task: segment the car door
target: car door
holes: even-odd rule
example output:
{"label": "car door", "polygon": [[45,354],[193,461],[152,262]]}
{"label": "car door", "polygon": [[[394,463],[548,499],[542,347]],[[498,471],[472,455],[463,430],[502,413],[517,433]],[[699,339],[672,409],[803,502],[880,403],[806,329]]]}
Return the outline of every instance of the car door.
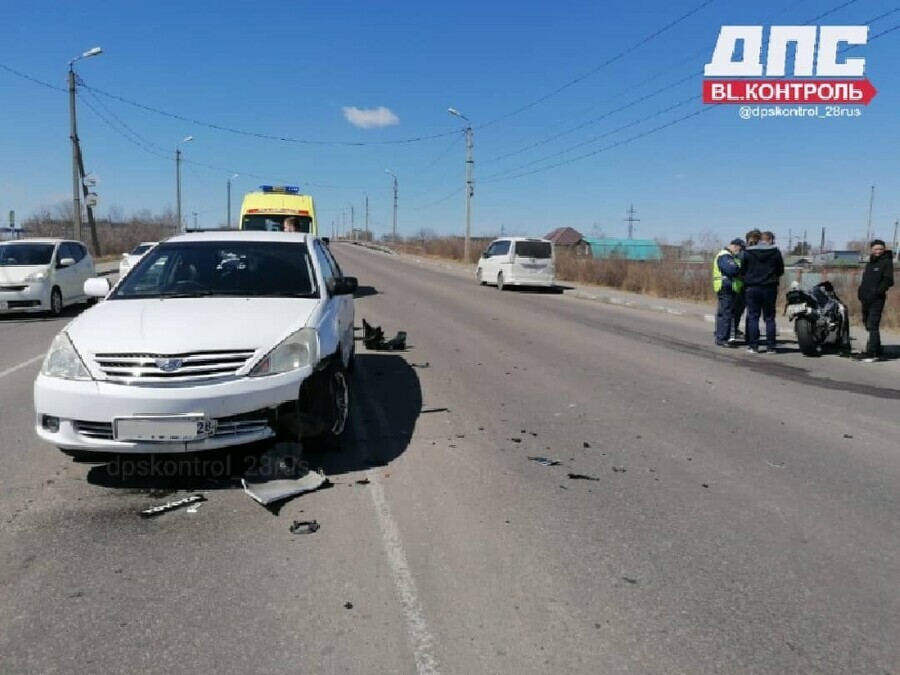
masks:
{"label": "car door", "polygon": [[[338,326],[345,358],[349,357],[354,344],[354,333],[353,328],[355,320],[355,308],[353,295],[341,295],[333,298],[337,305]],[[322,250],[330,266],[335,279],[345,278],[342,269],[328,246],[322,246]]]}
{"label": "car door", "polygon": [[496,257],[497,250],[500,244],[500,241],[496,241],[491,244],[486,252],[486,256],[483,260],[482,269],[482,279],[489,283],[493,283],[496,279],[499,269]]}
{"label": "car door", "polygon": [[72,253],[72,258],[77,262],[74,266],[75,271],[74,278],[73,299],[79,300],[86,299],[83,290],[85,281],[94,275],[94,266],[92,258],[83,244],[75,242],[70,242],[69,247]]}
{"label": "car door", "polygon": [[[334,296],[331,290],[336,277],[334,269],[325,252],[325,248],[319,240],[312,240],[312,250],[323,281],[323,306],[320,318],[319,332],[322,352],[319,357],[327,356],[333,353],[340,343],[344,342],[341,321],[341,301],[344,296]],[[344,344],[340,344],[345,352],[348,347]]]}
{"label": "car door", "polygon": [[69,258],[75,260],[77,256],[73,243],[67,242],[62,242],[57,246],[56,257],[54,263],[56,284],[59,288],[62,295],[63,307],[72,304],[83,291],[76,288],[78,280],[77,262],[75,264],[64,267],[61,264],[62,260]]}
{"label": "car door", "polygon": [[488,260],[489,264],[490,274],[484,277],[491,282],[496,282],[498,276],[502,269],[502,264],[507,260],[510,244],[510,240],[501,240],[496,242],[490,258]]}

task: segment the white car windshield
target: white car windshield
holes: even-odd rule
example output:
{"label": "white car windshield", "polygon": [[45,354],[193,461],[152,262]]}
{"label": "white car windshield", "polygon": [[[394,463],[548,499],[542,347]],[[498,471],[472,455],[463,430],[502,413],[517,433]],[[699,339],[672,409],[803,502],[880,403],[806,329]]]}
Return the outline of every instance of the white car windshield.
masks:
{"label": "white car windshield", "polygon": [[0,266],[21,266],[48,265],[51,261],[55,245],[47,243],[9,243],[0,245]]}
{"label": "white car windshield", "polygon": [[143,256],[109,299],[142,299],[158,297],[196,297],[212,295],[256,297],[274,296],[320,298],[313,266],[307,246],[303,243],[263,242],[212,242],[177,242],[160,244]]}

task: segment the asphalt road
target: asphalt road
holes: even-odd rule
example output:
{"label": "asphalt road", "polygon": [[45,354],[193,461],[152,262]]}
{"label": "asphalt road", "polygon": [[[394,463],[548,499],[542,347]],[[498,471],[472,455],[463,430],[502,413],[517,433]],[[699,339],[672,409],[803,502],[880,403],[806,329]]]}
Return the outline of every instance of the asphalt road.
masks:
{"label": "asphalt road", "polygon": [[[894,364],[857,364],[835,357],[804,359],[789,342],[778,355],[755,355],[713,348],[710,325],[684,317],[644,312],[561,296],[484,288],[450,270],[336,244],[337,259],[361,281],[356,314],[387,332],[408,331],[408,352],[359,352],[350,443],[340,455],[310,457],[329,474],[334,487],[298,497],[272,514],[245,495],[232,479],[254,458],[229,455],[178,477],[123,479],[114,469],[78,464],[37,440],[32,429],[31,386],[43,351],[66,320],[0,318],[0,608],[0,672],[7,673],[747,673],[899,673],[900,657],[900,448],[897,419],[900,384]],[[195,514],[182,510],[143,520],[138,510],[198,490],[208,497]],[[322,528],[313,534],[291,534],[295,519],[317,519]],[[530,456],[554,458],[561,464],[543,467]]]}

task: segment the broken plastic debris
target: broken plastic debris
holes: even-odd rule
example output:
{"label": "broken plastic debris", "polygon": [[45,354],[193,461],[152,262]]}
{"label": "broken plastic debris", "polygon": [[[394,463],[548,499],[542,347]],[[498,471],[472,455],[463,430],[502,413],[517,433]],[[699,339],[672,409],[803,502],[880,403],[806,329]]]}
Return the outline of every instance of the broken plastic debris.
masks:
{"label": "broken plastic debris", "polygon": [[528,460],[536,462],[543,466],[553,466],[561,464],[558,460],[555,460],[544,457],[534,456],[529,456]]}
{"label": "broken plastic debris", "polygon": [[344,604],[344,608],[349,610],[353,608],[353,603],[348,601]]}
{"label": "broken plastic debris", "polygon": [[583,448],[585,448],[586,449],[591,447],[589,443],[585,441],[584,443],[583,441]]}
{"label": "broken plastic debris", "polygon": [[361,485],[366,485],[370,484],[371,480],[367,478],[363,478],[363,479],[358,480],[357,479],[356,484]]}
{"label": "broken plastic debris", "polygon": [[421,409],[421,413],[449,412],[450,412],[448,408],[444,407],[426,407]]}
{"label": "broken plastic debris", "polygon": [[268,505],[307,492],[316,490],[326,483],[327,479],[323,472],[310,471],[306,475],[295,479],[282,479],[257,482],[252,478],[250,482],[246,478],[242,478],[242,484],[245,492],[262,505]]}
{"label": "broken plastic debris", "polygon": [[569,473],[568,476],[569,479],[582,480],[599,481],[599,478],[587,475],[574,473]]}
{"label": "broken plastic debris", "polygon": [[618,466],[613,466],[612,469],[615,472],[625,472],[627,471],[626,467]]}
{"label": "broken plastic debris", "polygon": [[366,348],[371,350],[392,351],[401,351],[406,349],[406,343],[407,333],[404,331],[399,331],[395,337],[389,340],[385,340],[384,332],[380,326],[373,326],[364,319],[362,320],[364,333],[363,342]]}
{"label": "broken plastic debris", "polygon": [[319,523],[315,520],[309,521],[297,521],[295,520],[290,527],[290,532],[294,534],[304,534],[316,532],[320,527]]}
{"label": "broken plastic debris", "polygon": [[183,506],[197,502],[205,501],[206,499],[202,494],[195,494],[179,500],[171,501],[161,505],[152,507],[141,511],[141,516],[146,518],[155,516],[165,512],[179,508]]}

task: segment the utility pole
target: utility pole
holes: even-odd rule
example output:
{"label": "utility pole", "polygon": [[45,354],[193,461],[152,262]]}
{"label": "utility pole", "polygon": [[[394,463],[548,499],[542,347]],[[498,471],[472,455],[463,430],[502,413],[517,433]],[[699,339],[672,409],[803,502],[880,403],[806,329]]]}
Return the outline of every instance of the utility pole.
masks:
{"label": "utility pole", "polygon": [[471,204],[474,193],[473,178],[474,161],[473,158],[473,130],[470,123],[466,129],[466,145],[467,149],[466,164],[466,191],[467,195],[466,204],[466,224],[464,250],[464,262],[469,263],[471,219]]}
{"label": "utility pole", "polygon": [[197,230],[197,218],[198,214],[197,212],[193,212],[194,230]]}
{"label": "utility pole", "polygon": [[238,174],[233,174],[227,181],[227,215],[226,228],[230,229],[232,227],[231,218],[231,207],[232,203],[231,196],[231,183],[234,178],[238,177]]}
{"label": "utility pole", "polygon": [[871,227],[872,221],[873,203],[874,201],[875,187],[873,184],[871,187],[870,201],[866,235],[864,243],[864,250],[868,247],[868,243],[871,241],[872,237]]}
{"label": "utility pole", "polygon": [[[102,255],[95,220],[91,203],[88,199],[89,195],[89,189],[85,182],[84,177],[81,181],[86,208],[92,241],[92,246],[95,256],[99,257]],[[76,136],[76,146],[78,167],[81,177],[85,176],[83,157],[81,152],[80,143]],[[79,225],[80,223],[80,214],[79,216]]]}
{"label": "utility pole", "polygon": [[367,194],[365,194],[365,240],[369,242],[369,203]]}
{"label": "utility pole", "polygon": [[898,252],[898,227],[900,227],[900,218],[895,220],[895,224],[893,238],[893,248],[894,254],[900,256],[900,252]]}
{"label": "utility pole", "polygon": [[801,251],[800,255],[807,255],[807,250],[808,246],[807,241],[807,230],[804,230],[803,237],[803,242],[801,246]]}
{"label": "utility pole", "polygon": [[351,213],[351,229],[350,231],[351,235],[351,239],[355,240],[356,236],[355,227],[355,212],[354,207],[351,203],[350,207]]}
{"label": "utility pole", "polygon": [[628,216],[625,220],[628,224],[628,238],[630,241],[633,237],[633,223],[641,220],[634,217],[635,211],[632,203],[628,212]]}
{"label": "utility pole", "polygon": [[825,229],[824,226],[821,230],[821,237],[819,253],[824,253],[825,243]]}
{"label": "utility pole", "polygon": [[68,75],[69,102],[70,114],[70,135],[72,146],[73,203],[73,239],[80,241],[82,224],[81,197],[81,184],[78,160],[78,142],[76,120],[75,91],[75,75],[72,62],[70,61]]}
{"label": "utility pole", "polygon": [[398,198],[398,180],[396,175],[390,170],[385,170],[385,172],[393,178],[393,216],[392,239],[392,244],[396,247],[397,239],[397,220]]}

